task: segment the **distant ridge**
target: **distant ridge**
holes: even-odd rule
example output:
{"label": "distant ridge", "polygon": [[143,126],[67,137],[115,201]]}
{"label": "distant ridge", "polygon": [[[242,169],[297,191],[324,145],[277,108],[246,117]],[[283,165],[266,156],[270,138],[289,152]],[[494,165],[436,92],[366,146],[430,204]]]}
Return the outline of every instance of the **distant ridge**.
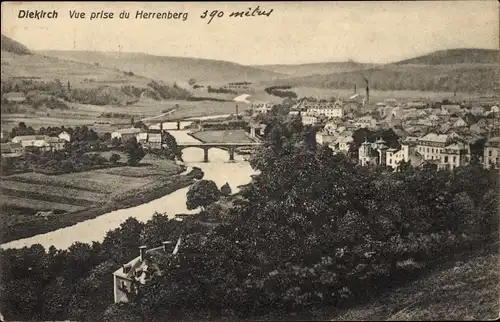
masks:
{"label": "distant ridge", "polygon": [[1,51],[4,51],[13,53],[21,55],[30,55],[32,54],[30,50],[25,46],[18,42],[8,37],[1,34]]}
{"label": "distant ridge", "polygon": [[262,65],[253,65],[253,67],[269,70],[275,72],[289,75],[295,77],[305,76],[317,74],[325,74],[345,72],[365,69],[370,68],[377,66],[376,64],[366,63],[362,63],[351,61],[346,62],[327,62],[317,63],[295,64],[284,64]]}
{"label": "distant ridge", "polygon": [[500,54],[500,50],[488,49],[466,48],[454,49],[436,51],[429,54],[405,60],[394,63],[397,64],[407,64],[430,65],[462,64],[494,64],[499,62]]}
{"label": "distant ridge", "polygon": [[500,50],[478,49],[469,49],[465,48],[439,51],[406,60],[374,67],[350,71],[329,73],[320,73],[298,77],[290,77],[285,80],[278,80],[270,83],[274,85],[303,86],[320,88],[343,89],[353,88],[354,84],[363,85],[363,78],[370,79],[370,88],[380,90],[413,90],[442,92],[451,92],[455,91],[473,93],[498,93],[500,89],[498,82],[500,76],[499,63]]}
{"label": "distant ridge", "polygon": [[165,81],[169,81],[186,82],[192,78],[198,82],[207,85],[213,85],[216,83],[225,83],[235,81],[242,81],[257,82],[261,80],[267,80],[286,77],[286,75],[263,69],[239,64],[232,62],[220,60],[185,57],[165,56],[160,56],[143,53],[121,52],[75,51],[40,51],[42,55],[68,60],[84,62],[93,64],[98,62],[100,65],[123,70],[132,71],[134,74]]}

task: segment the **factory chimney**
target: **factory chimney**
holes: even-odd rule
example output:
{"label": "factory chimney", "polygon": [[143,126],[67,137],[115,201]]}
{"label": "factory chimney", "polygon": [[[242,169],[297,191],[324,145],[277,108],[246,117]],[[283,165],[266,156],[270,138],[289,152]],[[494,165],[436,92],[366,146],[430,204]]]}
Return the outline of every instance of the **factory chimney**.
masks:
{"label": "factory chimney", "polygon": [[145,251],[147,247],[148,246],[143,246],[145,245],[139,247],[140,253],[140,262],[143,262],[145,258]]}
{"label": "factory chimney", "polygon": [[354,84],[354,94],[358,93],[357,92],[357,84]]}
{"label": "factory chimney", "polygon": [[365,78],[364,78],[366,85],[366,105],[370,104],[369,103],[369,81]]}

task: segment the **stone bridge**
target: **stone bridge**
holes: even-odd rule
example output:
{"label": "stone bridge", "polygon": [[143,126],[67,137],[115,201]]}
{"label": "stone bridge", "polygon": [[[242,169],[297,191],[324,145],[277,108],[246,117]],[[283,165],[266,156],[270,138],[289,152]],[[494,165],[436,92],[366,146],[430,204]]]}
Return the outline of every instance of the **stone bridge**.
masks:
{"label": "stone bridge", "polygon": [[209,162],[208,155],[208,150],[211,148],[217,148],[227,150],[229,153],[229,160],[232,161],[234,160],[234,153],[236,148],[245,147],[257,147],[262,145],[262,143],[251,142],[249,143],[181,143],[176,144],[181,152],[184,148],[195,147],[200,148],[204,150],[204,162]]}

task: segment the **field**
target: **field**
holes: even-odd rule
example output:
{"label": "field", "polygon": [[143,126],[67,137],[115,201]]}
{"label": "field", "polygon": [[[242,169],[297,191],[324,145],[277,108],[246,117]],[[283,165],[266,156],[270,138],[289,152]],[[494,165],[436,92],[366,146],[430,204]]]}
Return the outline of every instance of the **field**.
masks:
{"label": "field", "polygon": [[241,113],[247,107],[245,103],[227,102],[203,101],[196,102],[185,101],[181,102],[176,102],[181,106],[173,112],[168,114],[165,118],[165,120],[174,119],[181,119],[194,117],[207,116],[221,115],[234,114],[236,113],[236,106],[238,103],[238,112]]}
{"label": "field", "polygon": [[197,139],[203,142],[210,143],[225,143],[234,142],[241,143],[254,142],[246,136],[244,130],[223,130],[219,131],[201,131],[190,134]]}
{"label": "field", "polygon": [[134,191],[144,191],[164,182],[171,182],[173,176],[183,171],[182,167],[170,161],[159,160],[153,157],[146,157],[141,167],[131,167],[127,166],[95,170],[85,172],[56,175],[45,175],[37,173],[25,173],[3,177],[0,200],[0,213],[4,220],[4,225],[8,228],[13,225],[28,224],[41,219],[32,215],[38,211],[58,210],[61,214],[54,216],[63,216],[83,210],[101,206],[112,200],[127,198],[123,196]]}
{"label": "field", "polygon": [[124,70],[120,70],[115,68],[109,68],[89,62],[80,62],[64,60],[37,54],[29,55],[19,55],[2,50],[2,63],[1,74],[3,79],[15,77],[34,77],[41,80],[52,81],[59,78],[64,84],[69,81],[73,87],[84,88],[94,88],[103,85],[117,86],[128,85],[143,86],[149,82],[147,78],[139,76],[130,76],[124,74]]}
{"label": "field", "polygon": [[[21,121],[34,128],[63,125],[67,127],[80,126],[85,125],[101,133],[114,131],[118,126],[129,126],[133,117],[136,122],[142,118],[154,116],[161,114],[164,110],[171,109],[177,104],[181,104],[186,101],[164,101],[142,100],[136,103],[126,106],[98,106],[85,104],[69,103],[70,109],[66,110],[55,109],[53,110],[44,109],[38,110],[33,110],[28,114],[2,114],[2,126],[4,130],[10,130]],[[116,113],[123,114],[126,116],[121,118],[113,117],[109,118],[100,116],[104,113]],[[111,123],[111,126],[101,125],[94,125],[94,121],[106,121]]]}

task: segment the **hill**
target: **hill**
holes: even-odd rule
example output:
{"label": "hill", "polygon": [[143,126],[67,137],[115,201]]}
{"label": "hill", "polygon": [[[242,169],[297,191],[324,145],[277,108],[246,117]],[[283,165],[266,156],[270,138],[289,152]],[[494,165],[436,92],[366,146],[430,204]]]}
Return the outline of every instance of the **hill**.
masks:
{"label": "hill", "polygon": [[459,92],[480,93],[498,93],[499,89],[498,80],[500,73],[498,69],[498,55],[496,61],[494,57],[499,52],[479,49],[466,49],[464,50],[451,50],[443,52],[439,52],[395,63],[383,65],[361,70],[323,74],[319,74],[300,77],[292,77],[288,79],[271,82],[276,85],[303,86],[336,89],[343,89],[352,88],[353,85],[364,86],[363,78],[370,79],[370,88],[380,90],[406,90]]}
{"label": "hill", "polygon": [[500,56],[500,50],[482,49],[451,49],[447,50],[437,51],[429,54],[405,60],[395,63],[398,64],[438,65],[459,64],[498,64]]}
{"label": "hill", "polygon": [[318,75],[352,71],[365,69],[375,67],[375,64],[362,63],[354,62],[326,62],[324,63],[294,64],[262,65],[254,65],[253,67],[259,68],[271,71],[296,77],[306,76],[318,74]]}
{"label": "hill", "polygon": [[23,45],[7,37],[2,36],[1,76],[2,82],[2,94],[13,91],[28,94],[43,94],[73,102],[98,105],[116,104],[123,105],[138,101],[144,94],[156,100],[169,99],[184,99],[192,95],[188,91],[155,81],[149,78],[135,75],[131,72],[109,67],[96,63],[92,64],[83,62],[71,61],[43,55],[31,52]]}
{"label": "hill", "polygon": [[181,57],[158,56],[141,53],[129,53],[78,51],[47,51],[41,53],[45,55],[62,59],[91,63],[98,63],[104,66],[130,71],[135,74],[164,81],[184,83],[193,78],[199,82],[206,83],[214,82],[217,83],[223,83],[241,81],[257,82],[261,80],[266,80],[279,78],[286,76],[275,72],[254,67],[246,66],[231,62],[217,60]]}
{"label": "hill", "polygon": [[30,50],[26,47],[20,43],[2,34],[1,37],[1,51],[4,52],[4,51],[21,55],[30,55],[32,54]]}

